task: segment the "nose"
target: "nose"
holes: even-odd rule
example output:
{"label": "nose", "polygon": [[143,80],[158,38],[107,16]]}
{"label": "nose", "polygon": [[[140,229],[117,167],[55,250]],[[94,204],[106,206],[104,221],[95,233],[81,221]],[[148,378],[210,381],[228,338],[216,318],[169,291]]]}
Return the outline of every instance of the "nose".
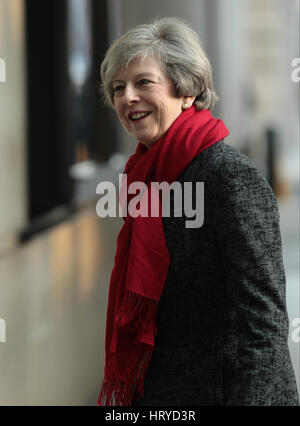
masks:
{"label": "nose", "polygon": [[130,105],[136,102],[139,102],[140,98],[137,88],[130,84],[127,84],[124,90],[123,98],[123,102],[128,105]]}

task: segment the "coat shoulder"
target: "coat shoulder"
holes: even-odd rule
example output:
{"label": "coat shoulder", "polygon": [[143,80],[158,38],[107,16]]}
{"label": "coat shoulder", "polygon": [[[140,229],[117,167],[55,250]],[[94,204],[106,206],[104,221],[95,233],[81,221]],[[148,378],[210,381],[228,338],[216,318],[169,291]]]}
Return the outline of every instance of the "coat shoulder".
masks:
{"label": "coat shoulder", "polygon": [[218,142],[199,154],[192,162],[189,167],[196,177],[199,174],[208,174],[211,172],[220,177],[232,177],[232,175],[236,175],[237,171],[247,173],[253,173],[264,180],[266,180],[261,171],[260,171],[249,157],[238,149],[226,143],[223,140]]}
{"label": "coat shoulder", "polygon": [[191,163],[182,176],[182,181],[192,181],[196,182],[202,181],[219,191],[227,193],[237,189],[237,187],[241,189],[246,186],[256,192],[262,191],[266,195],[270,196],[276,203],[277,201],[274,192],[266,178],[249,157],[238,149],[226,143],[223,140],[218,142],[199,154]]}

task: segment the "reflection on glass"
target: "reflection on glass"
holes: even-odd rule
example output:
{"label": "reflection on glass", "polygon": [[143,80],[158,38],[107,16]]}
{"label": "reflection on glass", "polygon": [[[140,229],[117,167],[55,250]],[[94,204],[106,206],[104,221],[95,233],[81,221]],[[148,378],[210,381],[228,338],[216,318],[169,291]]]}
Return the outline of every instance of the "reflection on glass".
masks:
{"label": "reflection on glass", "polygon": [[68,38],[69,56],[68,65],[70,78],[77,92],[81,92],[85,83],[86,83],[91,67],[91,5],[90,0],[68,0]]}
{"label": "reflection on glass", "polygon": [[74,164],[70,168],[69,172],[73,179],[78,180],[85,180],[93,177],[97,169],[95,163],[90,159],[89,144],[91,137],[91,101],[89,91],[89,78],[91,70],[92,62],[91,54],[92,50],[92,39],[91,34],[92,30],[91,19],[91,0],[68,0],[68,70],[71,83],[72,109],[71,113],[72,119],[72,136]]}

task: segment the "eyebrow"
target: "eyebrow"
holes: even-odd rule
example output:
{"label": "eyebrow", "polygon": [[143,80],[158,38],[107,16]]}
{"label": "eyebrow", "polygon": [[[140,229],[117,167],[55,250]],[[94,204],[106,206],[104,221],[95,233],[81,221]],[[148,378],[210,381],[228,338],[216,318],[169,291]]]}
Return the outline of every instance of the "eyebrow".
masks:
{"label": "eyebrow", "polygon": [[[135,77],[136,79],[147,76],[159,78],[156,75],[150,72],[142,72],[144,73],[137,74]],[[124,80],[116,79],[117,80],[113,80],[112,83],[123,82],[124,82]]]}

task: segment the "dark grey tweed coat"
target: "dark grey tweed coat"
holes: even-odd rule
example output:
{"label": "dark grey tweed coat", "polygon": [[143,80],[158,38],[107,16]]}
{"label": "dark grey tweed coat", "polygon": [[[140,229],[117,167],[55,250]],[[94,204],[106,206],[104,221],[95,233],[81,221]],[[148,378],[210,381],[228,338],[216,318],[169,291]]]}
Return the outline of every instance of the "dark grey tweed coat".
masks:
{"label": "dark grey tweed coat", "polygon": [[271,188],[263,176],[246,156],[236,149],[221,141],[196,157],[178,180],[182,182],[204,182],[205,197],[203,226],[199,228],[185,228],[185,218],[163,218],[163,222],[167,245],[170,251],[171,261],[167,279],[159,305],[157,323],[158,331],[155,341],[155,347],[146,376],[144,396],[132,405],[194,405],[198,406],[233,405],[299,405],[295,378],[287,344],[289,323],[286,309],[285,274],[283,265],[277,201]]}

